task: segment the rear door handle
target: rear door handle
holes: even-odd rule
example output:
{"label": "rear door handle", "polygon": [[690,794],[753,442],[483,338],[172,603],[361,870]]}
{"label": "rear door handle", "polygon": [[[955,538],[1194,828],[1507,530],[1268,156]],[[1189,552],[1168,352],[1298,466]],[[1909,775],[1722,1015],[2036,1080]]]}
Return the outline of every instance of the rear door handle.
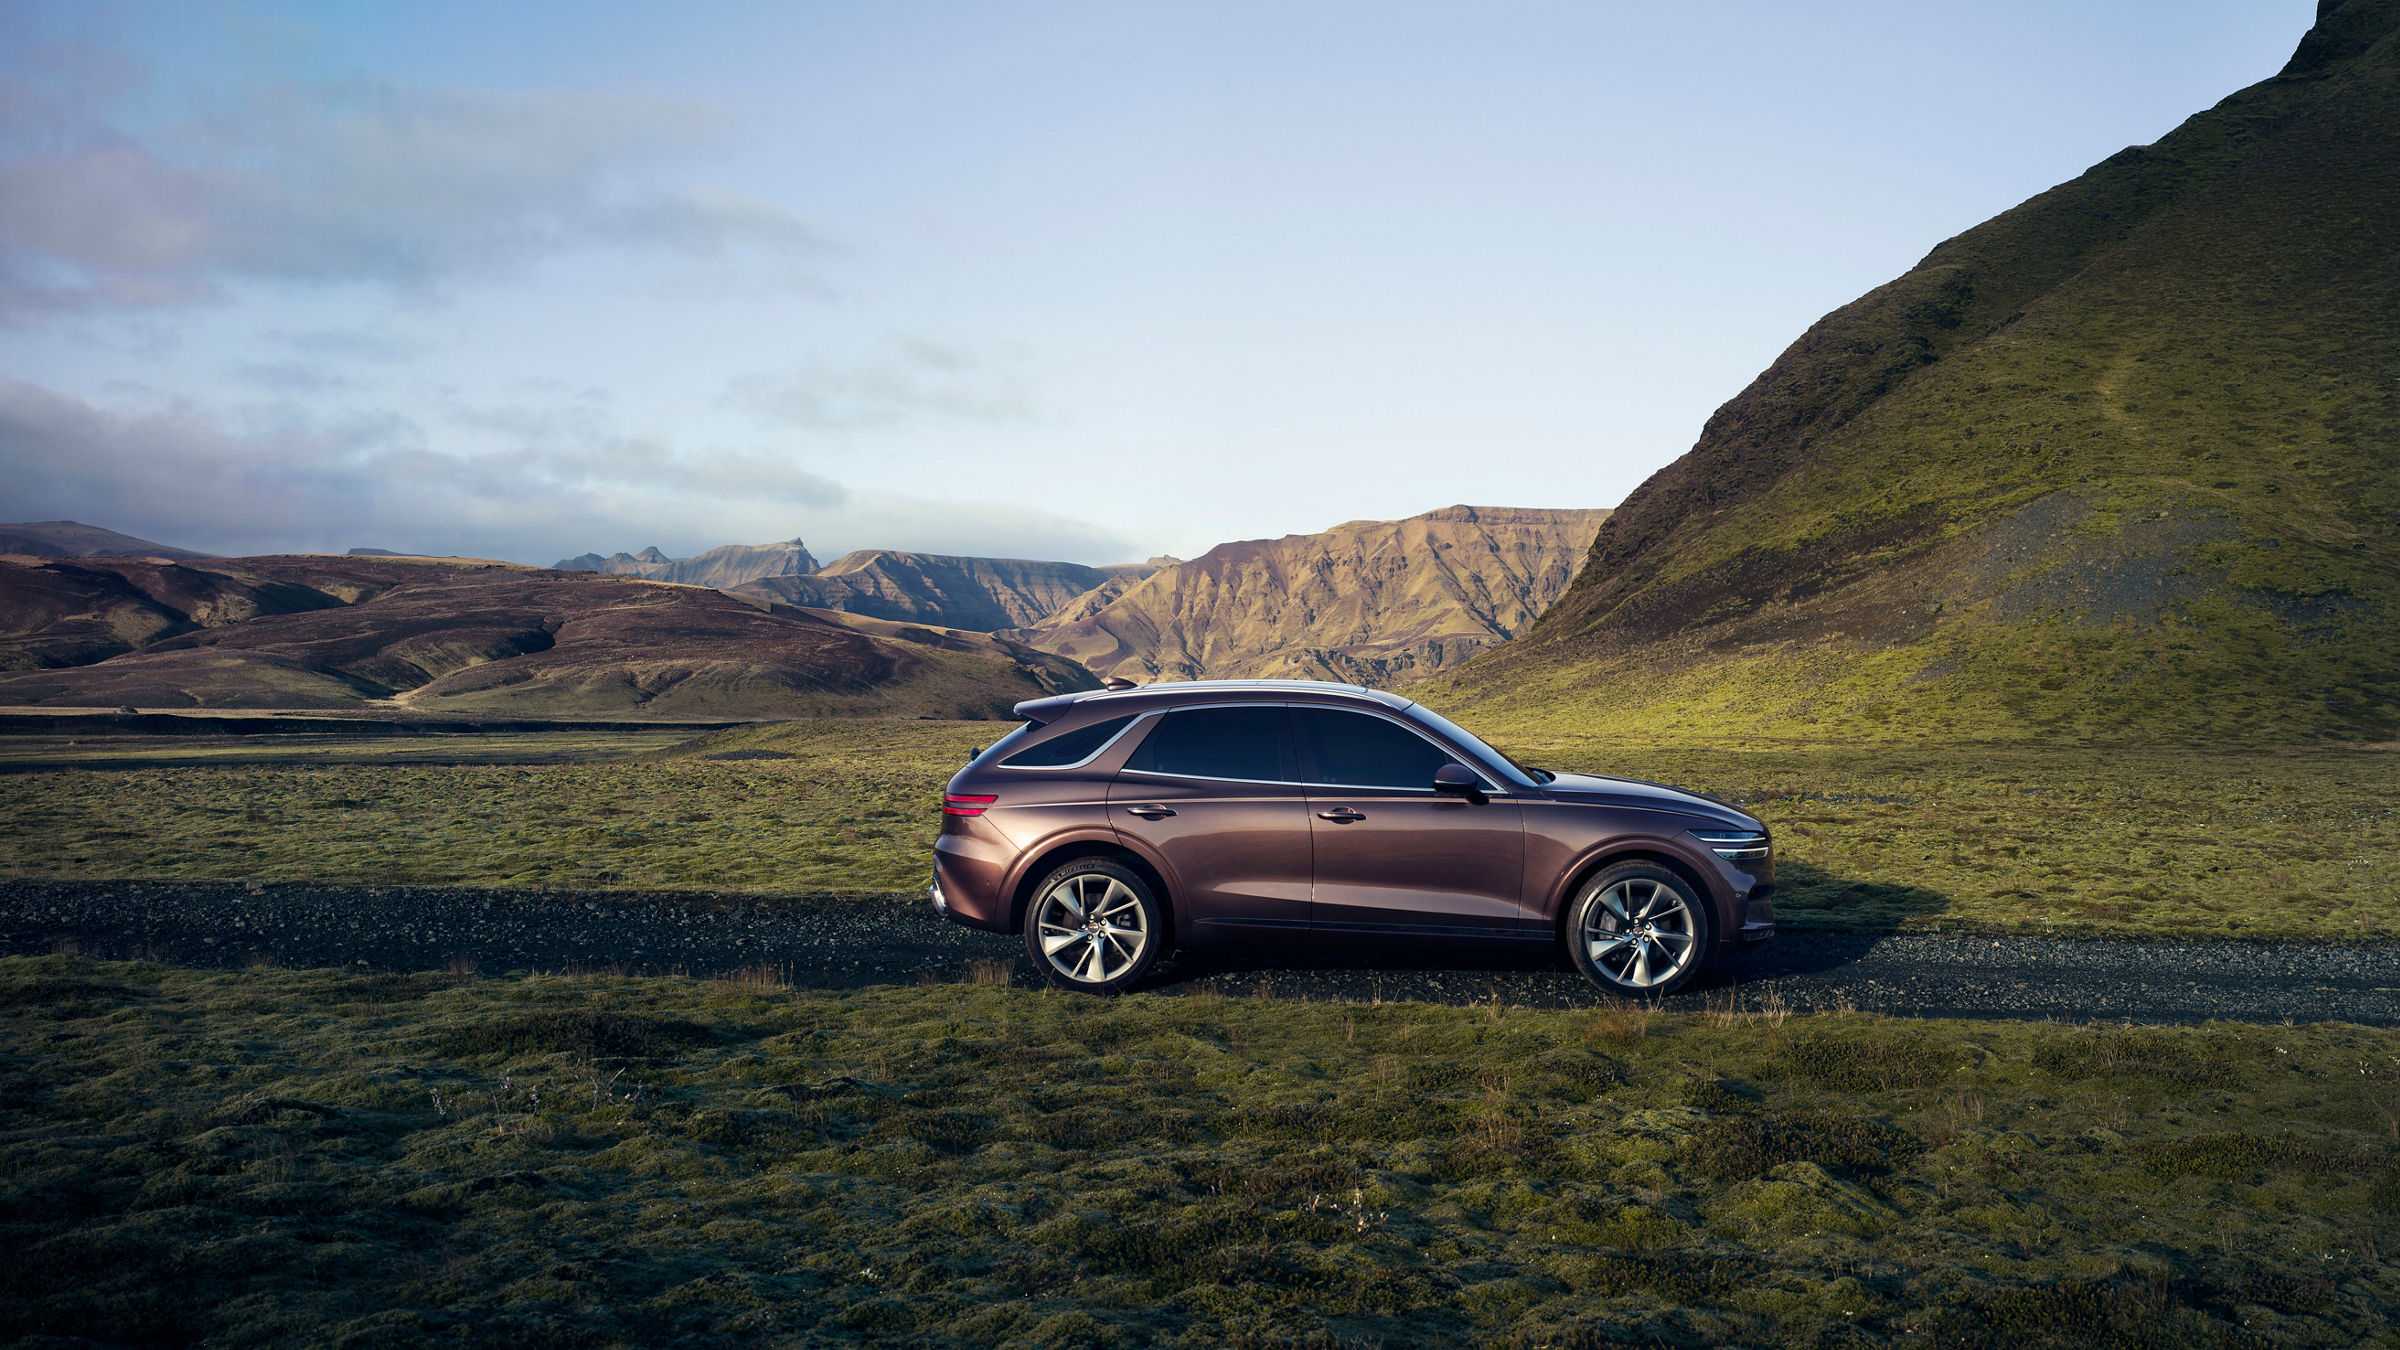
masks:
{"label": "rear door handle", "polygon": [[1340,807],[1316,813],[1318,817],[1335,823],[1346,824],[1366,819],[1365,814],[1347,807]]}
{"label": "rear door handle", "polygon": [[1131,814],[1153,821],[1173,816],[1177,813],[1173,810],[1159,805],[1140,805],[1127,808]]}

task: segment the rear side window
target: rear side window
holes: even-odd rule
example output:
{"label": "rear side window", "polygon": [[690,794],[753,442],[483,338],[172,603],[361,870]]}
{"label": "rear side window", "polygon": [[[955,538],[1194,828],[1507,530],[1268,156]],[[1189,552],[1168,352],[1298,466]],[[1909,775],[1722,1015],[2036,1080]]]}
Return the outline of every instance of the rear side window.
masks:
{"label": "rear side window", "polygon": [[1430,790],[1435,772],[1454,757],[1412,732],[1382,718],[1331,709],[1295,707],[1292,711],[1296,733],[1304,750],[1309,782],[1329,785]]}
{"label": "rear side window", "polygon": [[1079,764],[1091,757],[1122,731],[1134,718],[1130,715],[1103,721],[1047,739],[1009,756],[1000,763],[1007,767],[1059,767]]}
{"label": "rear side window", "polygon": [[1279,707],[1203,707],[1170,712],[1129,760],[1129,769],[1179,776],[1271,782],[1293,781],[1284,731],[1284,710]]}

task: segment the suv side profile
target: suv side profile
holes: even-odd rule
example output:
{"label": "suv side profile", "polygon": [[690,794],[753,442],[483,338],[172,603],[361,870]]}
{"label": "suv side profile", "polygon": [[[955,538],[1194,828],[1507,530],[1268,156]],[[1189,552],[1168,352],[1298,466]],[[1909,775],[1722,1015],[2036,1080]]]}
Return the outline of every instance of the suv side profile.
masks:
{"label": "suv side profile", "polygon": [[1774,931],[1772,838],[1762,821],[1708,797],[1634,780],[1526,769],[1429,709],[1388,692],[1321,681],[1186,681],[1057,696],[1016,705],[1024,724],[972,758],[947,786],[930,898],[946,918],[990,931],[1021,933],[1036,965],[1057,986],[1103,994],[1129,988],[1172,948],[1295,942],[1556,945],[1600,988],[1629,997],[1661,997],[1689,983],[1717,953],[1763,941]]}

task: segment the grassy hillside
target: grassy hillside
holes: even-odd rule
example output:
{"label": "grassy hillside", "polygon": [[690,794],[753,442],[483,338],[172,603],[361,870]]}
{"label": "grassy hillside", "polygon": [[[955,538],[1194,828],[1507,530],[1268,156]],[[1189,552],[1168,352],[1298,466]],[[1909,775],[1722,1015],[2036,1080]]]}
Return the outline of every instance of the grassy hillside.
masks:
{"label": "grassy hillside", "polygon": [[1452,676],[1446,697],[1506,723],[1709,735],[2168,738],[2388,737],[2400,723],[2400,29],[2400,0],[2331,0],[2284,73],[1938,247],[1906,275],[1823,319],[1711,419],[1692,451],[1643,485],[1602,529],[1575,584],[1528,635]]}
{"label": "grassy hillside", "polygon": [[2387,1344],[2400,1309],[2393,1036],[2358,1026],[2113,1029],[1720,1011],[1679,1017],[1149,996],[1104,1000],[956,984],[824,996],[738,982],[185,971],[50,958],[0,960],[7,1093],[0,1100],[0,1340],[47,1344],[750,1344],[1598,1347],[1625,1344],[2205,1347]]}

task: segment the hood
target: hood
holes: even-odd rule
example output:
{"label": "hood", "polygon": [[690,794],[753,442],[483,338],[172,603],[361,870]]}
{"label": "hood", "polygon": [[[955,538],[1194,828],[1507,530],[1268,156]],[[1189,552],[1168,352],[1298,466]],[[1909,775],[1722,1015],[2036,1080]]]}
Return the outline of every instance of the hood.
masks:
{"label": "hood", "polygon": [[1638,780],[1590,774],[1557,773],[1553,781],[1543,786],[1542,791],[1551,797],[1646,809],[1674,811],[1724,823],[1730,828],[1765,830],[1765,825],[1756,818],[1721,801],[1692,792]]}

